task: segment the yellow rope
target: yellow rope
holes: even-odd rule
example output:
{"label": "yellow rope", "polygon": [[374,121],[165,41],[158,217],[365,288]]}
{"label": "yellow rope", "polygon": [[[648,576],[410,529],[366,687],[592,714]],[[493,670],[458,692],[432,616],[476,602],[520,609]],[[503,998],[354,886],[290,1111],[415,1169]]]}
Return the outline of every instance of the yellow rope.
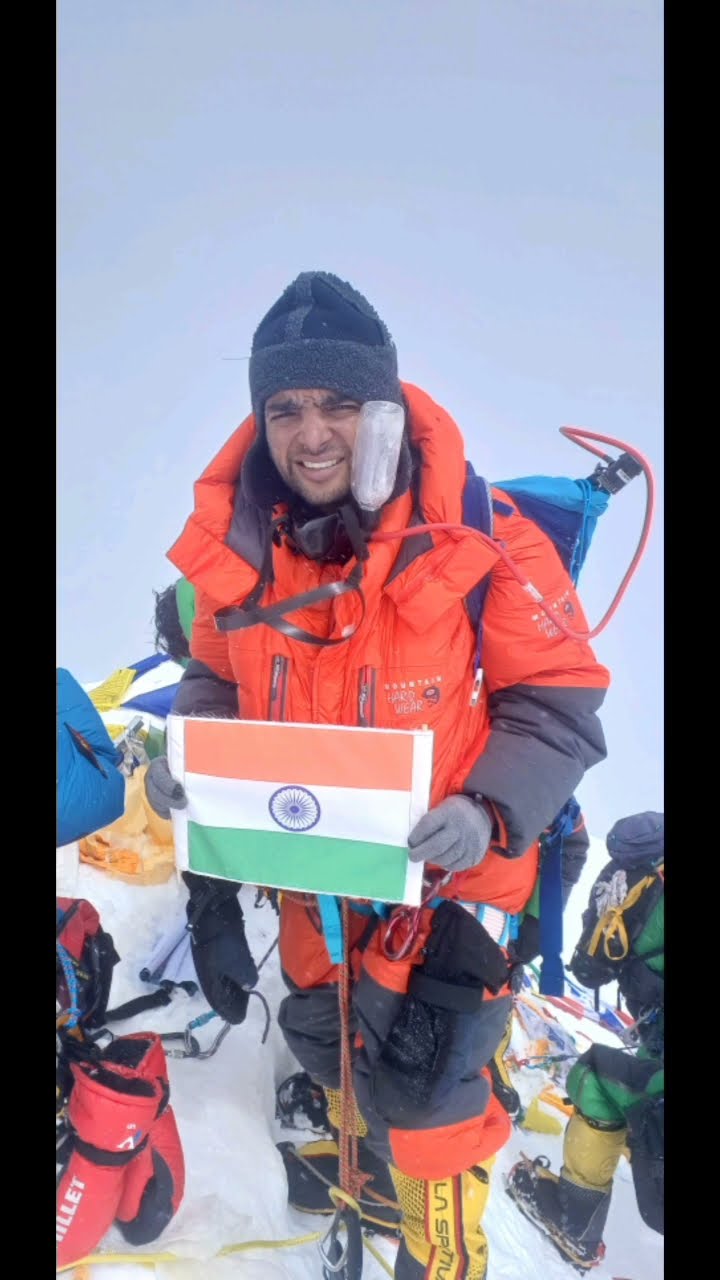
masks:
{"label": "yellow rope", "polygon": [[323,1238],[326,1232],[313,1232],[303,1236],[276,1241],[266,1241],[258,1240],[228,1245],[223,1247],[216,1256],[220,1257],[253,1249],[271,1249],[298,1246],[316,1242]]}
{"label": "yellow rope", "polygon": [[[159,1263],[188,1260],[171,1252],[149,1254],[141,1253],[101,1253],[89,1255],[57,1270],[57,1274],[83,1268],[92,1264],[103,1265],[127,1263],[134,1263],[141,1266],[152,1267]],[[302,1236],[278,1240],[254,1240],[225,1245],[214,1256],[218,1258],[252,1250],[268,1250],[300,1246],[317,1242],[324,1238],[326,1231],[318,1231]],[[328,1195],[337,1208],[339,1202],[344,1202],[361,1216],[361,1210],[357,1200],[337,1186],[331,1186],[328,1191]],[[81,1280],[77,1275],[74,1280]]]}
{"label": "yellow rope", "polygon": [[[136,1253],[103,1253],[93,1254],[57,1269],[57,1274],[74,1271],[73,1280],[90,1280],[89,1267],[93,1265],[133,1264],[153,1268],[156,1264],[189,1260],[171,1252],[159,1252],[154,1254]],[[230,1244],[222,1247],[214,1256],[218,1258],[253,1250],[268,1250],[300,1246],[319,1242],[328,1234],[323,1230],[296,1237],[278,1240],[255,1240]],[[328,1195],[337,1209],[344,1202],[362,1217],[362,1211],[356,1199],[336,1185],[328,1188]],[[395,1271],[367,1237],[363,1235],[363,1244],[389,1277],[393,1277]]]}
{"label": "yellow rope", "polygon": [[179,1256],[171,1253],[143,1254],[137,1253],[110,1253],[106,1254],[93,1254],[63,1267],[57,1269],[56,1274],[66,1273],[78,1269],[82,1270],[92,1264],[113,1264],[132,1263],[140,1266],[153,1267],[158,1263],[169,1262],[179,1260]]}
{"label": "yellow rope", "polygon": [[[127,1253],[104,1253],[89,1255],[83,1259],[58,1269],[57,1274],[75,1270],[74,1280],[87,1280],[87,1269],[91,1265],[133,1264],[146,1267],[153,1267],[161,1263],[189,1260],[171,1252],[160,1252],[153,1254]],[[302,1236],[274,1241],[258,1240],[232,1244],[225,1246],[219,1250],[215,1257],[221,1257],[254,1249],[270,1249],[300,1246],[317,1242],[323,1238],[326,1232],[315,1232]],[[362,1242],[390,1278],[394,1275],[393,1268],[365,1235]],[[345,1201],[355,1207],[356,1202],[337,1188],[332,1189],[338,1193],[338,1198]]]}
{"label": "yellow rope", "polygon": [[363,1236],[363,1242],[366,1248],[384,1270],[391,1279],[394,1277],[394,1269],[387,1261],[379,1251],[366,1236]]}
{"label": "yellow rope", "polygon": [[336,1186],[331,1186],[328,1190],[328,1194],[333,1203],[338,1207],[338,1201],[344,1202],[352,1208],[357,1213],[359,1217],[362,1217],[362,1211],[359,1204],[355,1198],[347,1192]]}
{"label": "yellow rope", "polygon": [[[154,1267],[158,1264],[179,1261],[187,1262],[189,1258],[170,1252],[160,1252],[151,1254],[139,1253],[102,1253],[94,1254],[57,1269],[57,1274],[92,1265],[134,1264],[147,1267]],[[242,1242],[228,1245],[219,1250],[214,1256],[219,1257],[254,1249],[272,1249],[298,1246],[316,1242],[323,1238],[326,1232],[315,1232],[302,1236],[274,1241],[261,1240]]]}

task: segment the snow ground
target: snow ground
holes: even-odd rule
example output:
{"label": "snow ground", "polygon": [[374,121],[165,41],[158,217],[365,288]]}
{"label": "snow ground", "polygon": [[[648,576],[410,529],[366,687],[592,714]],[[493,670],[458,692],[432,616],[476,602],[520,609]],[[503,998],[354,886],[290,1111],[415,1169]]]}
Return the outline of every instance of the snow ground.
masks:
{"label": "snow ground", "polygon": [[[260,1000],[251,999],[246,1023],[233,1029],[210,1060],[170,1060],[171,1101],[175,1109],[185,1155],[187,1183],[183,1204],[162,1238],[142,1252],[172,1251],[184,1260],[156,1264],[155,1275],[162,1280],[320,1280],[322,1270],[315,1244],[270,1252],[253,1251],[216,1260],[213,1256],[221,1245],[251,1239],[281,1239],[316,1231],[324,1221],[288,1209],[283,1167],[274,1142],[309,1137],[280,1128],[274,1116],[276,1085],[298,1068],[273,1018],[284,991],[275,950],[261,972],[259,984],[273,1015],[266,1045],[260,1044],[266,1019]],[[118,1005],[148,989],[137,974],[185,894],[175,879],[162,886],[142,887],[126,885],[93,868],[75,865],[73,847],[58,851],[58,893],[87,898],[96,906],[122,960],[114,972],[110,1006]],[[522,1150],[530,1156],[546,1153],[556,1171],[561,1164],[562,1137],[515,1130],[508,1145],[498,1156],[485,1223],[490,1245],[488,1280],[570,1280],[576,1274],[527,1221],[503,1192],[502,1179]],[[637,1210],[630,1169],[623,1159],[618,1171],[606,1232],[607,1260],[590,1274],[598,1280],[663,1280],[663,1239],[645,1226]],[[112,1026],[114,1032],[182,1030],[190,1019],[208,1010],[204,998],[177,991],[169,1006]],[[254,890],[245,887],[241,894],[250,945],[257,960],[266,953],[277,933],[277,918],[269,905],[254,909]],[[92,1266],[90,1280],[138,1280],[150,1272],[133,1262]],[[525,1102],[547,1081],[544,1074],[525,1070],[516,1082]],[[102,1243],[102,1252],[129,1252],[123,1238],[113,1230]],[[386,1272],[367,1254],[363,1280],[384,1280]],[[195,1034],[207,1048],[219,1025],[215,1019]],[[582,1022],[593,1037],[613,1040],[610,1032]],[[375,1245],[391,1260],[394,1246],[375,1237]],[[575,890],[578,907],[586,898],[588,885]],[[572,1018],[564,1024],[576,1031]]]}

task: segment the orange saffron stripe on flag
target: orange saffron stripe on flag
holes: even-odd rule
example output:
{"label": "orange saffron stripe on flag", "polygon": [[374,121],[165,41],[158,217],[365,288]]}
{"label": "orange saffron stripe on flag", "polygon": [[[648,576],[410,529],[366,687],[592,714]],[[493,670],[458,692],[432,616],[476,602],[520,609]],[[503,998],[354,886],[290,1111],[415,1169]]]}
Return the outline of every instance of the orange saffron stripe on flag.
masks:
{"label": "orange saffron stripe on flag", "polygon": [[185,721],[185,768],[187,772],[228,778],[307,785],[412,791],[413,739],[410,735],[371,731],[249,722],[223,722],[209,719]]}

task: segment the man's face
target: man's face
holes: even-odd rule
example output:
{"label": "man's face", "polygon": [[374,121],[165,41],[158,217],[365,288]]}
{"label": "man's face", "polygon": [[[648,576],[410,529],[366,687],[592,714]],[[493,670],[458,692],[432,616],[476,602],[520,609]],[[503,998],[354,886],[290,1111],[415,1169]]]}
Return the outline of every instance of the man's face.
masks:
{"label": "man's face", "polygon": [[288,486],[310,504],[319,507],[335,503],[349,495],[352,455],[361,407],[360,402],[332,391],[321,389],[280,391],[268,399],[265,405],[265,426],[269,451],[277,469]]}

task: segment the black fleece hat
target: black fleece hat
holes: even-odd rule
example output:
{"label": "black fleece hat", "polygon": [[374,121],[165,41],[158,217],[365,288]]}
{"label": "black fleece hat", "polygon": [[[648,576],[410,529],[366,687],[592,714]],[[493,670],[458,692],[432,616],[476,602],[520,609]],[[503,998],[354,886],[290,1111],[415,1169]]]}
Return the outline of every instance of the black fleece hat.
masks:
{"label": "black fleece hat", "polygon": [[[384,400],[399,404],[405,403],[398,375],[396,347],[387,328],[367,299],[350,285],[329,272],[302,272],[286,289],[262,319],[254,335],[249,366],[249,385],[258,434],[241,470],[244,498],[263,508],[293,498],[272,462],[265,435],[264,406],[269,397],[281,390],[317,387],[335,391],[364,403],[369,400]],[[393,498],[408,490],[412,473],[412,461],[406,432],[403,441]]]}
{"label": "black fleece hat", "polygon": [[260,432],[265,401],[279,390],[320,387],[340,392],[360,401],[385,400],[401,404],[402,396],[398,375],[396,349],[388,330],[368,301],[349,284],[327,272],[303,272],[291,283],[259,324],[254,336],[249,367],[251,401]]}

